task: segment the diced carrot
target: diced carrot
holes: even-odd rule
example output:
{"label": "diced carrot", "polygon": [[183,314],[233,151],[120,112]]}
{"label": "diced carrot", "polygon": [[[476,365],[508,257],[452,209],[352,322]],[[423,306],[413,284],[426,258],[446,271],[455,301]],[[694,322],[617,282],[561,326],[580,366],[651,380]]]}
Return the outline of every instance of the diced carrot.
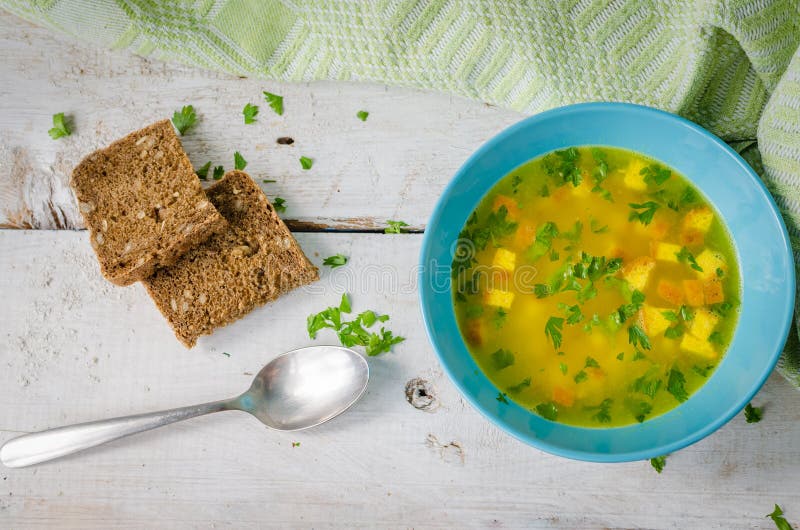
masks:
{"label": "diced carrot", "polygon": [[706,280],[704,284],[704,295],[706,304],[714,304],[724,302],[725,298],[722,283],[717,279]]}
{"label": "diced carrot", "polygon": [[562,202],[569,197],[570,193],[569,187],[565,185],[559,187],[552,191],[550,195],[553,200],[558,203]]}
{"label": "diced carrot", "polygon": [[681,232],[680,237],[680,241],[682,246],[689,247],[698,247],[704,245],[704,233],[701,231],[694,228],[686,228]]}
{"label": "diced carrot", "polygon": [[507,219],[512,220],[518,218],[519,214],[519,208],[516,201],[512,198],[507,196],[501,195],[497,195],[493,201],[492,210],[494,211],[499,210],[501,206],[505,206],[507,211]]}
{"label": "diced carrot", "polygon": [[661,241],[650,241],[651,256],[657,260],[661,261],[678,262],[677,254],[681,251],[681,247],[678,245]]}
{"label": "diced carrot", "polygon": [[704,305],[704,289],[703,282],[699,280],[683,280],[683,285],[686,298],[687,304],[691,306],[696,307]]}
{"label": "diced carrot", "polygon": [[535,241],[536,231],[536,226],[534,225],[525,223],[520,225],[515,233],[514,242],[515,248],[524,249],[531,245]]}
{"label": "diced carrot", "polygon": [[620,246],[615,245],[611,247],[606,253],[606,255],[612,258],[622,258],[623,262],[628,259],[628,254],[625,249]]}
{"label": "diced carrot", "polygon": [[685,216],[683,222],[684,230],[689,229],[694,229],[704,233],[708,231],[713,221],[713,213],[710,208],[703,206],[690,210]]}
{"label": "diced carrot", "polygon": [[575,396],[574,390],[565,387],[555,386],[553,389],[553,401],[561,405],[568,407],[572,406],[574,404]]}
{"label": "diced carrot", "polygon": [[466,323],[465,332],[465,338],[468,343],[474,346],[482,346],[484,339],[484,324],[480,319],[476,318],[474,319],[468,319]]}
{"label": "diced carrot", "polygon": [[597,367],[589,367],[585,369],[591,376],[591,377],[595,379],[600,380],[604,379],[606,375],[605,373],[601,368]]}
{"label": "diced carrot", "polygon": [[678,306],[682,304],[684,300],[684,294],[680,287],[676,284],[667,280],[662,280],[659,281],[657,288],[657,292],[660,297],[666,301],[676,306]]}

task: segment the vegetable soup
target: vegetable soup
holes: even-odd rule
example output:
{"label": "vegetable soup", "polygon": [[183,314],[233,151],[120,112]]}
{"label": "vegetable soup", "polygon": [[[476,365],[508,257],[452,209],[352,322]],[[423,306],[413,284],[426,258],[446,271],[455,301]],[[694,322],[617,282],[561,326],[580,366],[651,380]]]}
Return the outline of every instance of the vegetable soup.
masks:
{"label": "vegetable soup", "polygon": [[638,153],[609,147],[570,147],[530,161],[500,180],[482,200],[462,230],[452,265],[454,304],[458,324],[467,347],[485,374],[499,389],[497,398],[502,404],[512,400],[549,420],[583,426],[610,427],[644,421],[667,411],[684,401],[706,381],[720,361],[732,338],[738,318],[740,280],[733,245],[719,215],[695,187],[673,170]]}

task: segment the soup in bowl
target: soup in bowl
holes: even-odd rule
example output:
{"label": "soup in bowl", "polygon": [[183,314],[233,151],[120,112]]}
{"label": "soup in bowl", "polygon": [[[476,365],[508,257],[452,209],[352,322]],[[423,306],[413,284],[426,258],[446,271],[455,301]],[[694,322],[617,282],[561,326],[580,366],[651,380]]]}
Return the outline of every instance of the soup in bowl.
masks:
{"label": "soup in bowl", "polygon": [[549,111],[515,125],[487,143],[467,161],[444,192],[427,227],[421,255],[421,305],[428,333],[446,371],[471,403],[502,428],[526,442],[559,455],[597,461],[648,459],[681,448],[720,427],[748,402],[774,367],[788,332],[793,307],[794,277],[788,236],[771,198],[747,164],[718,138],[679,117],[648,108],[624,104],[585,104]]}

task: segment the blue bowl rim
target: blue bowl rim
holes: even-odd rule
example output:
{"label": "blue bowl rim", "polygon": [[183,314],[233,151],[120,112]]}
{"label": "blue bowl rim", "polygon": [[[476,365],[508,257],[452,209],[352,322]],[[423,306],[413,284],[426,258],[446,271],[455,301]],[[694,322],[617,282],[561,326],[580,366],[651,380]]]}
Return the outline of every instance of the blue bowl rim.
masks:
{"label": "blue bowl rim", "polygon": [[[481,145],[460,167],[448,183],[435,204],[430,220],[436,219],[462,174],[486,153],[520,129],[539,121],[582,110],[610,109],[630,110],[673,120],[682,126],[692,129],[709,140],[732,157],[750,179],[769,205],[771,215],[776,218],[780,227],[785,251],[792,265],[788,267],[790,277],[789,294],[783,311],[784,317],[781,329],[780,347],[776,348],[757,381],[747,393],[714,421],[676,441],[649,449],[623,453],[601,453],[566,449],[510,428],[504,424],[471,395],[445,362],[433,338],[432,320],[425,302],[425,292],[423,279],[432,232],[426,226],[421,247],[419,261],[419,299],[423,320],[428,338],[443,369],[465,399],[487,419],[502,430],[524,443],[548,453],[576,460],[604,463],[611,463],[644,460],[660,455],[669,454],[684,448],[708,436],[726,424],[748,404],[765,383],[777,364],[788,336],[793,319],[795,301],[796,281],[792,250],[788,231],[774,199],[753,169],[740,155],[721,139],[706,129],[678,115],[643,105],[620,102],[587,102],[558,107],[525,118],[506,128]],[[578,429],[597,430],[597,428],[571,426]]]}

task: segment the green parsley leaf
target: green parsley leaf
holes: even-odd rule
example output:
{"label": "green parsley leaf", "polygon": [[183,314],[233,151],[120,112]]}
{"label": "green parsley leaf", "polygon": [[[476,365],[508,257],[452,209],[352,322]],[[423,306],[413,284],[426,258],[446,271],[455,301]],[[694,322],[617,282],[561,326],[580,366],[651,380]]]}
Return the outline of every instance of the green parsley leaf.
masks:
{"label": "green parsley leaf", "polygon": [[645,420],[647,415],[651,413],[652,409],[652,404],[646,401],[639,401],[627,398],[626,397],[625,403],[626,407],[640,424]]}
{"label": "green parsley leaf", "polygon": [[555,349],[559,349],[562,341],[562,335],[561,331],[563,328],[564,318],[556,317],[550,317],[545,326],[545,334],[552,342]]}
{"label": "green parsley leaf", "polygon": [[513,195],[518,193],[518,188],[522,181],[521,177],[518,175],[514,175],[512,178],[512,191]]}
{"label": "green parsley leaf", "polygon": [[496,398],[497,401],[504,404],[508,404],[509,403],[507,399],[507,394],[500,392],[498,392],[498,394]]}
{"label": "green parsley leaf", "polygon": [[552,403],[541,403],[536,406],[536,412],[542,417],[551,421],[555,421],[557,419],[558,411],[556,404]]}
{"label": "green parsley leaf", "polygon": [[682,402],[686,401],[689,397],[687,392],[685,389],[685,378],[682,372],[674,368],[673,367],[670,371],[667,384],[667,391],[674,396],[677,401]]}
{"label": "green parsley leaf", "polygon": [[699,265],[693,255],[686,247],[682,247],[682,248],[679,252],[675,254],[680,262],[688,262],[691,268],[699,272],[703,272],[703,268]]}
{"label": "green parsley leaf", "polygon": [[678,200],[678,207],[681,208],[688,205],[692,204],[697,201],[698,198],[696,193],[691,186],[686,186]]}
{"label": "green parsley leaf", "polygon": [[372,311],[365,311],[356,316],[354,320],[342,322],[341,315],[351,313],[351,308],[349,297],[344,293],[339,306],[329,307],[319,313],[310,315],[307,320],[307,327],[310,338],[314,339],[318,331],[325,328],[330,328],[335,331],[342,345],[349,347],[357,345],[365,346],[366,355],[371,356],[390,351],[392,346],[405,340],[403,337],[394,336],[392,332],[382,328],[377,332],[368,332],[364,327],[370,328],[376,321],[385,322],[390,318],[386,315],[377,315]]}
{"label": "green parsley leaf", "polygon": [[507,387],[506,391],[510,394],[517,394],[525,388],[530,387],[531,383],[531,377],[527,377],[519,383],[515,385]]}
{"label": "green parsley leaf", "polygon": [[659,370],[657,367],[651,367],[645,374],[634,380],[630,387],[631,391],[643,394],[653,399],[663,383],[660,377]]}
{"label": "green parsley leaf", "polygon": [[548,285],[544,284],[534,284],[534,293],[537,298],[544,298],[550,295],[551,293]]}
{"label": "green parsley leaf", "polygon": [[225,171],[223,166],[215,166],[213,170],[213,180],[220,180],[224,175]]}
{"label": "green parsley leaf", "polygon": [[729,302],[723,302],[718,304],[712,304],[709,308],[712,312],[724,318],[728,315],[733,308],[733,305]]}
{"label": "green parsley leaf", "polygon": [[359,110],[356,115],[358,119],[364,122],[366,121],[369,115],[369,112],[363,110]]}
{"label": "green parsley leaf", "polygon": [[479,318],[484,312],[484,307],[481,305],[472,305],[467,308],[466,313],[466,318],[472,319]]}
{"label": "green parsley leaf", "polygon": [[573,325],[578,323],[582,321],[584,317],[582,313],[579,305],[574,305],[567,308],[567,318],[566,320],[567,324]]}
{"label": "green parsley leaf", "polygon": [[593,358],[589,356],[587,356],[585,362],[585,367],[587,368],[592,367],[599,368],[600,366],[598,362]]}
{"label": "green parsley leaf", "polygon": [[580,239],[583,227],[583,223],[579,220],[576,220],[575,224],[571,230],[562,232],[561,236],[566,239],[573,241],[577,241]]}
{"label": "green parsley leaf", "polygon": [[200,180],[206,181],[208,177],[208,173],[210,169],[211,165],[211,160],[204,165],[198,169],[196,170],[196,174]]}
{"label": "green parsley leaf", "polygon": [[266,101],[275,113],[282,116],[284,110],[283,103],[283,97],[275,94],[264,91],[263,94]]}
{"label": "green parsley leaf", "polygon": [[257,105],[253,105],[248,102],[244,107],[242,111],[244,118],[244,124],[251,124],[255,122],[255,116],[259,113],[259,108]]}
{"label": "green parsley leaf", "polygon": [[682,326],[678,325],[671,327],[667,328],[664,333],[664,337],[668,339],[677,339],[683,336],[684,332]]}
{"label": "green parsley leaf", "polygon": [[709,336],[707,340],[713,344],[720,345],[720,346],[724,344],[724,339],[722,335],[719,331],[713,331]]}
{"label": "green parsley leaf", "polygon": [[566,375],[568,371],[568,366],[566,363],[560,362],[559,365],[560,370],[562,373],[562,374]]}
{"label": "green parsley leaf", "polygon": [[713,370],[714,366],[715,365],[708,365],[704,367],[700,367],[696,365],[695,364],[692,368],[693,371],[702,377],[708,377],[709,373]]}
{"label": "green parsley leaf", "polygon": [[388,227],[384,229],[384,233],[389,234],[399,234],[404,232],[403,227],[410,226],[403,221],[387,220]]}
{"label": "green parsley leaf", "polygon": [[718,267],[715,271],[716,276],[719,278],[720,278],[724,277],[724,273],[723,269]]}
{"label": "green parsley leaf", "polygon": [[273,183],[277,182],[276,180],[272,179],[262,179],[262,183],[266,183],[265,184],[269,183]]}
{"label": "green parsley leaf", "polygon": [[620,361],[624,360],[624,352],[621,352],[616,356],[617,360],[621,360]]}
{"label": "green parsley leaf", "polygon": [[660,185],[670,178],[671,174],[671,171],[657,164],[654,164],[641,169],[640,174],[645,182]]}
{"label": "green parsley leaf", "polygon": [[643,329],[637,324],[633,324],[628,327],[629,343],[635,347],[640,345],[643,349],[650,350],[651,346],[649,339]]}
{"label": "green parsley leaf", "polygon": [[666,454],[661,456],[655,457],[650,459],[650,463],[653,468],[660,474],[663,470],[665,466],[666,462]]}
{"label": "green parsley leaf", "polygon": [[[546,222],[538,228],[536,234],[535,241],[526,251],[526,255],[529,260],[535,261],[546,254],[551,248],[553,239],[559,236],[559,231],[557,225],[552,222]],[[513,229],[516,230],[516,225]]]}
{"label": "green parsley leaf", "polygon": [[184,106],[180,111],[175,111],[172,118],[173,123],[178,132],[182,135],[192,126],[196,123],[197,117],[194,109],[192,105]]}
{"label": "green parsley leaf", "polygon": [[554,153],[560,160],[560,165],[557,170],[557,174],[562,178],[564,184],[571,183],[575,187],[579,186],[583,179],[581,172],[577,165],[580,154],[576,147],[571,147],[563,150],[559,150]]}
{"label": "green parsley leaf", "polygon": [[641,360],[646,358],[645,354],[637,348],[634,353],[632,360],[635,361]]}
{"label": "green parsley leaf", "polygon": [[549,197],[550,193],[549,188],[545,183],[540,190],[539,195],[542,197]]}
{"label": "green parsley leaf", "polygon": [[301,156],[299,160],[302,168],[304,170],[310,170],[313,165],[313,160],[305,156]]}
{"label": "green parsley leaf", "polygon": [[511,351],[506,349],[501,348],[492,353],[490,357],[492,358],[493,364],[496,370],[502,370],[514,364],[515,360],[515,356]]}
{"label": "green parsley leaf", "polygon": [[380,333],[371,333],[367,343],[365,346],[365,351],[368,356],[375,356],[381,353],[389,352],[392,346],[404,341],[406,338],[399,336],[394,336],[392,332],[381,327]]}
{"label": "green parsley leaf", "polygon": [[493,320],[496,329],[500,329],[505,324],[507,316],[507,312],[502,308],[498,308],[495,313]]}
{"label": "green parsley leaf", "polygon": [[241,154],[237,151],[234,154],[234,166],[236,170],[244,170],[247,165],[247,162]]}
{"label": "green parsley leaf", "polygon": [[573,378],[575,383],[580,383],[585,381],[588,379],[588,375],[584,370],[580,370]]}
{"label": "green parsley leaf", "polygon": [[753,407],[751,403],[749,403],[744,407],[744,412],[745,418],[747,423],[756,423],[761,421],[763,414],[763,407]]}
{"label": "green parsley leaf", "polygon": [[609,398],[605,398],[600,404],[596,406],[592,406],[584,407],[584,410],[591,411],[596,410],[597,412],[591,417],[600,423],[609,423],[611,420],[610,409],[613,404],[613,400]]}
{"label": "green parsley leaf", "polygon": [[[495,247],[500,247],[499,240],[515,233],[518,227],[517,223],[506,219],[508,211],[504,204],[496,211],[489,214],[483,228],[479,230],[480,234],[476,238],[476,245],[482,250],[485,246],[490,239]],[[478,244],[481,240],[482,245]]]}
{"label": "green parsley leaf", "polygon": [[608,177],[608,166],[606,153],[597,148],[593,148],[591,152],[594,159],[597,164],[593,171],[592,175],[597,187]]}
{"label": "green parsley leaf", "polygon": [[292,442],[292,446],[293,448],[300,447],[301,443],[302,442]]}
{"label": "green parsley leaf", "polygon": [[671,322],[677,322],[678,320],[678,315],[673,311],[662,311],[661,313],[664,317],[667,320]]}
{"label": "green parsley leaf", "polygon": [[679,307],[679,314],[681,318],[684,322],[687,322],[692,320],[694,316],[693,312],[687,307],[687,306],[683,305]]}
{"label": "green parsley leaf", "polygon": [[342,266],[346,264],[348,260],[348,258],[342,254],[338,254],[327,257],[323,261],[323,265],[328,266],[334,268]]}
{"label": "green parsley leaf", "polygon": [[286,205],[285,207],[286,202],[284,198],[279,197],[275,197],[272,202],[272,204],[274,208],[277,212],[281,212],[281,213],[286,211]]}
{"label": "green parsley leaf", "polygon": [[341,299],[339,307],[339,310],[343,313],[350,313],[351,311],[351,306],[349,298],[347,294],[348,293],[343,293]]}
{"label": "green parsley leaf", "polygon": [[632,209],[629,215],[629,221],[636,220],[647,226],[652,220],[656,211],[657,211],[660,206],[659,204],[652,201],[648,201],[643,203],[629,203],[629,207]]}
{"label": "green parsley leaf", "polygon": [[783,516],[784,512],[779,505],[775,504],[774,509],[772,513],[765,516],[771,518],[775,525],[778,530],[793,530],[792,526],[789,523]]}
{"label": "green parsley leaf", "polygon": [[591,217],[590,223],[590,227],[592,232],[597,234],[602,233],[606,233],[609,229],[609,225],[600,226],[600,223],[595,219]]}
{"label": "green parsley leaf", "polygon": [[47,131],[51,138],[55,140],[63,137],[71,135],[71,131],[69,127],[66,119],[64,113],[57,113],[52,116],[53,127]]}

